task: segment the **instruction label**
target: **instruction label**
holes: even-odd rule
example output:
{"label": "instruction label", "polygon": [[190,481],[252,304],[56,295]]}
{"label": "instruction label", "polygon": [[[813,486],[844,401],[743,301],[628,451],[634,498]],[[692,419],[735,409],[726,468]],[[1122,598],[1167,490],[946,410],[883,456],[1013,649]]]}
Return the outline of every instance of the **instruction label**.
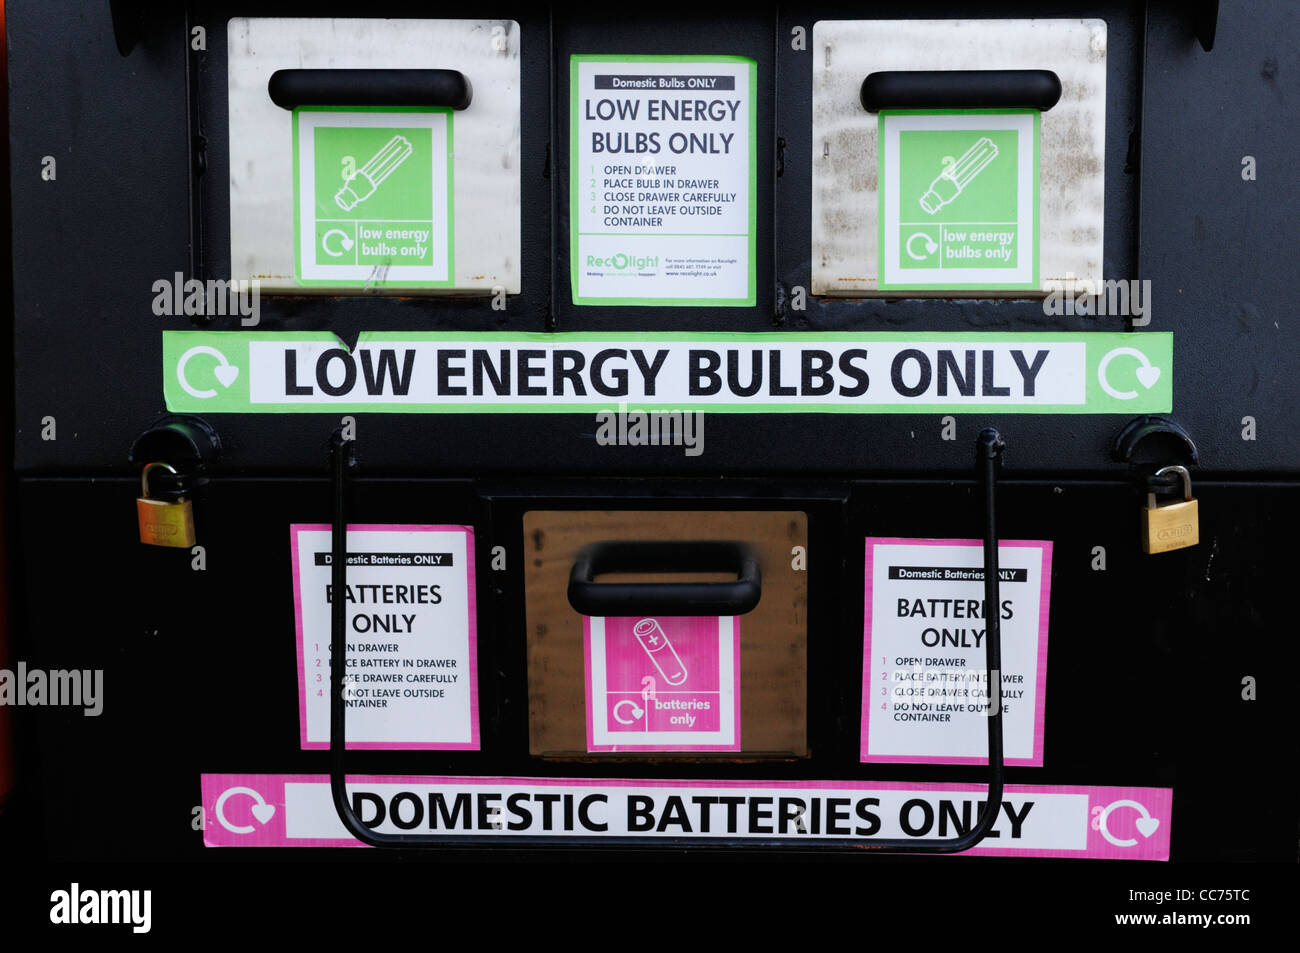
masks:
{"label": "instruction label", "polygon": [[1038,289],[1038,170],[1040,113],[1036,109],[988,111],[882,111],[879,115],[879,288],[884,289]]}
{"label": "instruction label", "polygon": [[346,110],[303,106],[293,111],[293,141],[296,281],[303,285],[350,287],[392,286],[433,287],[451,284],[453,250],[452,111],[444,107],[352,107]]}
{"label": "instruction label", "polygon": [[[351,525],[347,532],[347,668],[344,688],[347,748],[479,749],[473,529],[466,526],[404,525]],[[305,749],[328,748],[330,735],[331,629],[332,580],[331,533],[329,525],[293,524],[290,528],[298,654],[301,745]]]}
{"label": "instruction label", "polygon": [[[888,762],[986,764],[990,685],[986,659],[987,611],[984,601],[983,544],[977,540],[870,538],[866,539],[864,653],[860,759],[865,762]],[[1052,542],[1001,540],[999,546],[1001,669],[995,676],[1001,691],[1005,764],[1042,766]]]}
{"label": "instruction label", "polygon": [[739,626],[736,617],[661,617],[583,617],[587,683],[587,723],[588,751],[740,751]]}
{"label": "instruction label", "polygon": [[[345,783],[354,811],[364,825],[377,832],[451,836],[585,838],[600,837],[781,839],[791,844],[893,838],[955,838],[972,828],[988,796],[984,785],[837,781],[687,780],[350,776]],[[1062,857],[1168,861],[1173,791],[1163,788],[1007,784],[991,832],[967,854],[1016,857]],[[202,778],[205,847],[362,847],[341,824],[332,801],[328,776],[303,775],[205,774]]]}
{"label": "instruction label", "polygon": [[571,285],[575,304],[748,306],[755,303],[756,62],[733,56],[630,56],[580,55],[571,57],[570,104]]}

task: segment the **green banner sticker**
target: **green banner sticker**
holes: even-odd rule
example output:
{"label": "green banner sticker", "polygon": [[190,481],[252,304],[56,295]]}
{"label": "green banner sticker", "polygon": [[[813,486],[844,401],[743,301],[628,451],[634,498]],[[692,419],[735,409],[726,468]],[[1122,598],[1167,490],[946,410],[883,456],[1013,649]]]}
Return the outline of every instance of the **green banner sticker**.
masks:
{"label": "green banner sticker", "polygon": [[882,290],[1039,289],[1038,174],[1040,115],[1036,109],[1010,110],[972,110],[882,111],[879,115],[879,286]]}
{"label": "green banner sticker", "polygon": [[352,350],[329,332],[233,332],[163,331],[164,391],[168,411],[206,413],[594,413],[626,406],[645,411],[708,411],[722,413],[969,413],[1106,414],[1166,413],[1172,410],[1173,336],[1168,332],[674,333],[363,332]]}
{"label": "green banner sticker", "polygon": [[299,285],[343,287],[438,287],[452,284],[454,231],[452,111],[444,107],[299,107],[293,111],[293,144],[295,236],[295,280]]}
{"label": "green banner sticker", "polygon": [[689,306],[751,306],[756,302],[757,63],[749,58],[720,55],[573,55],[570,62],[570,274],[573,303],[580,305]]}

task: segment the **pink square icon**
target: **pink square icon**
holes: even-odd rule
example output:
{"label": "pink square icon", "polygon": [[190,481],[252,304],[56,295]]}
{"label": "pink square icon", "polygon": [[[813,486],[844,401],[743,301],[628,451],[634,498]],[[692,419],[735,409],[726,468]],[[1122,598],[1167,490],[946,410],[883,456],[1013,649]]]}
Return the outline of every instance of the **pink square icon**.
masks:
{"label": "pink square icon", "polygon": [[739,750],[739,649],[737,620],[731,617],[663,617],[588,618],[585,627],[588,680],[588,750]]}

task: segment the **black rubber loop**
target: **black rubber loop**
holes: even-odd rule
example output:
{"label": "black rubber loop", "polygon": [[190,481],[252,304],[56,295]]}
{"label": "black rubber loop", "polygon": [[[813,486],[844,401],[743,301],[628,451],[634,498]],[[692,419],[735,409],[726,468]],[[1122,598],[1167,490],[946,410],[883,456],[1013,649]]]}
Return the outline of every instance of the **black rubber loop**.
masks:
{"label": "black rubber loop", "polygon": [[[614,541],[595,543],[583,549],[574,561],[567,593],[571,606],[581,614],[591,616],[621,616],[645,614],[676,616],[737,616],[751,611],[761,599],[761,574],[757,558],[749,548],[740,542],[708,540],[704,541]],[[679,573],[702,572],[735,572],[737,580],[723,582],[595,583],[596,575],[620,572],[632,573],[664,572]]]}
{"label": "black rubber loop", "polygon": [[888,109],[965,109],[988,108],[1032,108],[1044,111],[1051,109],[1060,99],[1062,89],[1059,77],[1051,70],[1020,70],[879,71],[869,74],[861,84],[860,99],[865,110],[873,113]]}
{"label": "black rubber loop", "polygon": [[472,90],[469,80],[460,71],[444,69],[282,69],[273,73],[268,82],[268,93],[275,104],[285,109],[311,105],[330,106],[443,106],[458,110],[466,109],[472,101]]}

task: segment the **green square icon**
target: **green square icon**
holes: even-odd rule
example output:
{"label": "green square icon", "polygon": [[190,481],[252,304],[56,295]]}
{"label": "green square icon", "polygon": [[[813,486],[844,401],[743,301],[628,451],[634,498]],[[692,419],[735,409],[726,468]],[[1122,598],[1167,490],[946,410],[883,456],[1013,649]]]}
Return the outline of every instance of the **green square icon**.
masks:
{"label": "green square icon", "polygon": [[1038,289],[1038,114],[1037,110],[973,111],[887,111],[880,113],[879,258],[879,287],[884,290],[933,289]]}
{"label": "green square icon", "polygon": [[432,151],[431,132],[428,128],[390,127],[379,128],[317,126],[314,130],[315,199],[318,219],[361,218],[386,219],[430,219],[433,213],[432,184],[428,171],[428,158]]}
{"label": "green square icon", "polygon": [[450,109],[381,107],[340,110],[303,107],[294,112],[294,158],[296,275],[298,284],[364,288],[437,286],[451,284],[453,249],[452,119]]}
{"label": "green square icon", "polygon": [[358,249],[356,243],[356,222],[324,220],[317,219],[315,226],[315,251],[317,264],[330,266],[353,265],[358,264]]}

